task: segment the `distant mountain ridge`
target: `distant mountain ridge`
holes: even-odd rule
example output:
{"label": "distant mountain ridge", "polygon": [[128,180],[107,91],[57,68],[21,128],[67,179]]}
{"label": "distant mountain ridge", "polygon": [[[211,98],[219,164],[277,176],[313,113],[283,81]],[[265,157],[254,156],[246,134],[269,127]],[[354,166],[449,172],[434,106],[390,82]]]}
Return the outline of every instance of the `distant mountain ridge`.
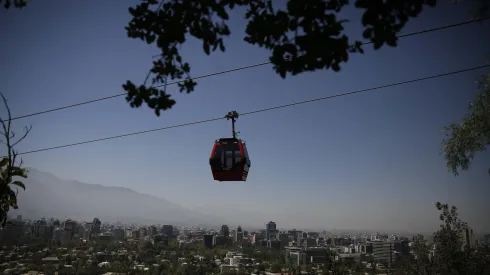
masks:
{"label": "distant mountain ridge", "polygon": [[49,173],[40,171],[29,167],[29,176],[25,181],[26,191],[19,190],[18,197],[19,210],[12,211],[13,216],[19,214],[29,218],[51,217],[68,218],[86,220],[91,220],[95,217],[99,217],[102,221],[152,224],[161,223],[217,225],[222,223],[216,218],[190,210],[161,198],[146,194],[142,194],[129,188],[104,186],[99,184],[92,184],[84,183],[74,180],[63,180]]}

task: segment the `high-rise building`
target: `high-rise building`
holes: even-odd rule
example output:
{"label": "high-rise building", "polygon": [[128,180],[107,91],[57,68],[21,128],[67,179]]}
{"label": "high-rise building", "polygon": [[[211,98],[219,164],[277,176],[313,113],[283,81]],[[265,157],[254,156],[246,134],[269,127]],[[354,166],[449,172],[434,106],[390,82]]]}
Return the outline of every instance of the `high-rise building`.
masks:
{"label": "high-rise building", "polygon": [[173,237],[173,232],[174,230],[172,225],[163,225],[161,231],[162,234],[170,238]]}
{"label": "high-rise building", "polygon": [[65,221],[63,228],[63,235],[62,239],[64,243],[68,242],[73,239],[75,232],[76,226],[77,226],[76,222],[69,219]]}
{"label": "high-rise building", "polygon": [[44,237],[47,230],[47,224],[45,220],[37,220],[39,221],[35,221],[32,227],[32,231],[31,234],[36,237]]}
{"label": "high-rise building", "polygon": [[140,231],[136,229],[133,229],[131,232],[131,237],[133,240],[137,240],[141,237],[139,235]]}
{"label": "high-rise building", "polygon": [[90,225],[90,239],[96,239],[99,234],[101,233],[101,222],[97,217],[95,218],[94,218],[92,223]]}
{"label": "high-rise building", "polygon": [[234,241],[237,242],[242,241],[243,239],[243,232],[241,226],[238,226],[235,232],[234,233]]}
{"label": "high-rise building", "polygon": [[315,238],[315,239],[319,238],[320,235],[319,232],[307,232],[307,237],[310,238]]}
{"label": "high-rise building", "polygon": [[473,230],[469,227],[468,227],[464,230],[463,235],[463,248],[467,246],[467,247],[471,248],[475,248],[476,246],[476,242]]}
{"label": "high-rise building", "polygon": [[270,223],[267,223],[265,231],[266,235],[266,240],[277,240],[277,234],[276,223],[272,221],[268,222]]}
{"label": "high-rise building", "polygon": [[213,248],[213,242],[214,236],[210,234],[206,234],[204,235],[203,236],[203,242],[205,247],[211,249]]}
{"label": "high-rise building", "polygon": [[410,249],[408,240],[395,240],[393,241],[394,245],[394,250],[395,252],[407,255],[409,254]]}
{"label": "high-rise building", "polygon": [[222,235],[214,235],[213,238],[213,246],[219,246],[224,245],[226,244],[228,239],[226,239],[228,238]]}
{"label": "high-rise building", "polygon": [[302,239],[299,236],[299,234],[302,232],[295,229],[292,230],[289,230],[288,233],[290,237],[291,235],[291,239],[294,241],[298,241],[298,239]]}
{"label": "high-rise building", "polygon": [[221,235],[227,238],[229,237],[229,233],[230,234],[228,225],[222,225],[221,229],[220,234]]}
{"label": "high-rise building", "polygon": [[279,233],[278,236],[278,240],[280,243],[281,248],[283,248],[288,245],[289,241],[289,234],[284,232],[285,233]]}
{"label": "high-rise building", "polygon": [[52,241],[57,245],[59,245],[61,242],[62,237],[64,236],[64,232],[63,228],[57,227],[55,227],[53,231],[53,236]]}
{"label": "high-rise building", "polygon": [[114,228],[113,235],[115,240],[120,241],[124,240],[125,236],[125,233],[123,229],[121,228],[116,228],[115,230]]}
{"label": "high-rise building", "polygon": [[144,240],[147,235],[148,235],[148,231],[146,227],[141,227],[139,230],[140,234],[139,232],[139,236],[140,240]]}
{"label": "high-rise building", "polygon": [[153,236],[157,234],[157,230],[156,226],[152,225],[150,226],[149,226],[148,230],[148,234],[149,236]]}
{"label": "high-rise building", "polygon": [[375,260],[381,263],[386,263],[389,267],[393,264],[394,260],[394,256],[395,252],[394,247],[394,243],[390,241],[374,241],[373,243],[372,241],[373,249],[373,255]]}

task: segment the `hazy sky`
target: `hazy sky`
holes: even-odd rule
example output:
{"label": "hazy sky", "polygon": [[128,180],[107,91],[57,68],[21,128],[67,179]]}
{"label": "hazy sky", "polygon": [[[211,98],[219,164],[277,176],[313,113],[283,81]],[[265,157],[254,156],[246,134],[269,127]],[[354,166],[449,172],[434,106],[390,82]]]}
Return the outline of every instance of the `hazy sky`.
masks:
{"label": "hazy sky", "polygon": [[[443,126],[461,118],[476,91],[475,78],[485,70],[442,78],[241,117],[237,125],[248,145],[252,166],[247,183],[218,183],[212,180],[208,160],[214,139],[230,135],[231,125],[225,120],[27,155],[23,159],[28,165],[64,178],[99,184],[125,187],[164,198],[190,208],[224,217],[243,217],[244,223],[276,220],[279,226],[318,226],[341,229],[372,228],[418,230],[436,229],[438,215],[433,206],[437,200],[459,206],[464,219],[478,231],[490,231],[489,210],[490,178],[487,171],[490,162],[489,153],[478,155],[471,170],[456,177],[449,173],[439,152]],[[177,86],[168,87],[178,101],[174,108],[158,117],[149,108],[132,109],[123,97],[15,121],[17,129],[28,123],[33,126],[32,133],[18,150],[26,151],[223,116],[230,110],[243,112],[477,66],[484,64],[490,44],[488,37],[489,21],[403,39],[397,49],[387,48],[374,52],[369,46],[364,56],[353,56],[340,73],[325,71],[304,74],[284,80],[274,73],[271,65],[199,80],[197,90],[190,95],[178,94]],[[33,1],[28,8],[21,10],[0,10],[0,80],[3,93],[8,97],[13,114],[17,116],[125,92],[121,86],[128,79],[141,84],[151,64],[151,56],[159,52],[142,41],[128,39],[124,27],[130,18],[127,8],[139,1],[52,1]],[[191,40],[183,47],[184,58],[192,64],[192,75],[196,76],[262,62],[268,59],[268,52],[243,42],[244,21],[240,12],[234,11],[230,25],[233,34],[226,42],[227,52],[205,56],[199,43]],[[404,32],[416,31],[461,22],[468,19],[469,4],[446,4],[428,11],[408,25]],[[360,11],[345,10],[344,16],[352,20],[347,27],[352,36],[361,37]]]}

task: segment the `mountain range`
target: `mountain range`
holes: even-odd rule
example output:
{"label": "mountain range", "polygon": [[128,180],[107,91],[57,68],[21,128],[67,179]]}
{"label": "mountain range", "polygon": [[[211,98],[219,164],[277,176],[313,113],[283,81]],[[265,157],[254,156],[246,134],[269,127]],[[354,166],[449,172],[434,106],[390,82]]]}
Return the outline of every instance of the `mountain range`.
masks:
{"label": "mountain range", "polygon": [[165,223],[176,224],[187,224],[218,225],[223,223],[215,217],[187,209],[179,205],[155,196],[140,193],[128,188],[103,186],[103,185],[83,183],[75,180],[64,180],[46,172],[40,171],[29,167],[29,177],[24,180],[27,189],[18,191],[18,210],[11,211],[11,215],[22,215],[27,218],[56,217],[63,219],[92,220],[95,216],[103,221],[148,224],[161,224]]}

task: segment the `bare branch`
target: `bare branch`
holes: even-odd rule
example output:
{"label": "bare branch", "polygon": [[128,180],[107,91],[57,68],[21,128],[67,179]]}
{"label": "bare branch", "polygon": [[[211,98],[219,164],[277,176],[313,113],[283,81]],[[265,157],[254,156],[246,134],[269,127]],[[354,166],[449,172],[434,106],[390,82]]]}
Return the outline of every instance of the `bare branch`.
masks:
{"label": "bare branch", "polygon": [[[12,153],[10,141],[11,123],[11,112],[7,102],[7,100],[3,94],[4,93],[0,93],[0,96],[2,99],[8,115],[8,119],[7,123],[2,119],[1,121],[2,127],[4,131],[3,133],[5,140],[5,141],[7,148],[7,155],[9,162],[7,167],[10,169],[9,167],[12,167],[13,163],[12,162]],[[7,172],[8,175],[11,172]]]}
{"label": "bare branch", "polygon": [[23,136],[19,138],[16,142],[15,142],[10,146],[14,147],[18,144],[23,140],[25,139],[32,129],[32,127],[30,124],[29,126],[25,126],[24,131],[24,132]]}
{"label": "bare branch", "polygon": [[[6,127],[7,125],[7,129],[6,133],[10,133],[11,131],[11,120],[12,116],[11,115],[11,111],[8,105],[8,101],[4,95],[2,94],[4,93],[0,93],[0,95],[3,101],[5,107],[7,111],[8,121]],[[4,123],[3,120],[2,123]]]}
{"label": "bare branch", "polygon": [[11,148],[12,154],[11,153],[12,157],[12,163],[14,164],[16,163],[17,155],[18,155],[16,151],[12,149]]}
{"label": "bare branch", "polygon": [[25,189],[25,187],[23,183],[19,181],[13,181],[13,177],[26,177],[26,170],[21,167],[23,163],[21,158],[17,166],[17,159],[18,153],[15,149],[15,146],[25,139],[32,129],[32,126],[25,126],[23,135],[15,141],[13,140],[16,136],[16,133],[11,130],[12,120],[11,112],[7,100],[1,92],[0,95],[7,111],[7,119],[0,119],[1,127],[3,131],[0,135],[0,142],[6,146],[7,152],[7,156],[2,159],[8,158],[2,164],[1,171],[0,176],[1,174],[0,205],[0,227],[4,227],[7,222],[7,216],[10,208],[18,209],[17,197],[18,193],[18,188],[19,186]]}

